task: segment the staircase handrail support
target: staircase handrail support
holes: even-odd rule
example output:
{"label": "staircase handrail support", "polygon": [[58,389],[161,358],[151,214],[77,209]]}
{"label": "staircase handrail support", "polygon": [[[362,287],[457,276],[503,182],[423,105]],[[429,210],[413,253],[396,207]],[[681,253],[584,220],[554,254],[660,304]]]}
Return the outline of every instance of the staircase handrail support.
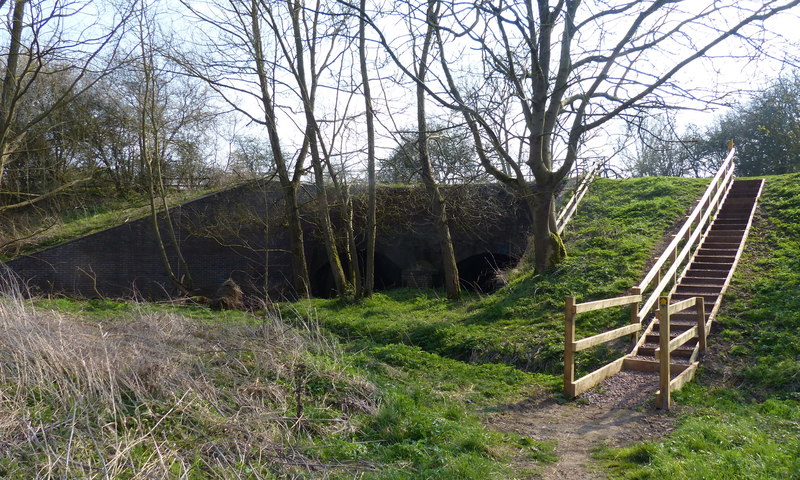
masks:
{"label": "staircase handrail support", "polygon": [[[659,390],[657,394],[657,407],[666,410],[671,409],[671,392],[678,389],[692,378],[697,367],[696,362],[688,367],[674,379],[671,378],[671,353],[694,336],[698,336],[698,347],[701,351],[706,349],[705,301],[702,296],[694,297],[672,304],[669,296],[660,296],[659,301],[660,306],[659,313],[659,346],[654,353],[659,363]],[[696,307],[697,313],[697,325],[693,327],[674,338],[670,334],[671,329],[670,316],[692,307]]]}
{"label": "staircase handrail support", "polygon": [[[672,280],[685,259],[686,259],[698,240],[705,227],[712,219],[712,208],[708,208],[680,252],[676,256],[667,272],[663,275],[661,280],[648,297],[639,313],[640,318],[645,319],[655,305],[659,296],[664,292],[669,284]],[[709,205],[709,207],[722,204],[727,189],[719,189]],[[665,251],[666,259],[673,255],[673,251]],[[731,170],[725,180],[732,179],[733,170]],[[692,220],[687,220],[686,225],[690,225]],[[676,240],[680,240],[681,236],[676,236]]]}
{"label": "staircase handrail support", "polygon": [[[721,206],[729,188],[732,184],[734,168],[733,158],[735,150],[731,149],[728,155],[696,206],[674,238],[638,286],[641,292],[645,292],[667,262],[671,260],[680,243],[685,237],[702,211],[703,215],[698,223],[693,228],[691,235],[677,256],[675,256],[671,266],[650,294],[639,312],[639,318],[643,320],[655,305],[659,296],[665,289],[677,272],[677,270],[685,259],[707,224],[713,218],[711,214]],[[713,192],[714,197],[710,198]]]}
{"label": "staircase handrail support", "polygon": [[593,181],[598,172],[602,166],[602,162],[598,160],[588,172],[583,177],[580,181],[574,193],[562,210],[556,220],[557,234],[562,235],[566,225],[577,210],[578,205],[588,190],[589,186]]}
{"label": "staircase handrail support", "polygon": [[[574,397],[587,390],[606,378],[619,372],[622,366],[623,357],[576,380],[575,375],[575,353],[616,339],[626,335],[635,334],[641,330],[642,325],[636,315],[642,296],[637,294],[577,304],[573,296],[566,297],[565,318],[565,349],[564,372],[564,388],[565,394]],[[575,317],[580,313],[632,304],[631,324],[579,340],[575,340]]]}

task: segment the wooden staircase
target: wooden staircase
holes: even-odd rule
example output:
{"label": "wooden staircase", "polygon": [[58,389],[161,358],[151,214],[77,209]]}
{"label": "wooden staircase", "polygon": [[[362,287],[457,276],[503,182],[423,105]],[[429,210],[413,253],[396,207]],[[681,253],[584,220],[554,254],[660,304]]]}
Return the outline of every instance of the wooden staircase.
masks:
{"label": "wooden staircase", "polygon": [[[719,309],[722,297],[728,286],[740,257],[755,209],[756,202],[762,190],[763,180],[735,180],[716,218],[710,226],[683,275],[678,279],[669,295],[670,304],[696,297],[702,297],[704,301],[706,333],[710,331],[710,327]],[[623,365],[623,369],[658,371],[658,361],[654,355],[659,346],[661,330],[656,314],[642,337],[631,352],[630,357],[637,360]],[[695,362],[699,354],[698,337],[694,336],[671,352],[673,371],[681,371]],[[670,316],[670,337],[675,338],[698,324],[696,306]],[[652,364],[648,369],[647,362]]]}
{"label": "wooden staircase", "polygon": [[[670,408],[670,394],[692,379],[699,364],[698,357],[705,348],[708,335],[741,254],[752,220],[757,200],[763,188],[763,180],[733,180],[735,150],[731,149],[703,195],[673,239],[639,284],[633,287],[623,296],[579,303],[574,296],[565,297],[564,393],[572,398],[624,370],[655,373],[660,389],[656,395],[658,408]],[[575,379],[575,357],[576,353],[619,338],[633,335],[634,347],[630,353],[580,378]],[[597,310],[630,306],[630,321],[627,325],[581,339],[576,338],[575,324],[577,315]]]}

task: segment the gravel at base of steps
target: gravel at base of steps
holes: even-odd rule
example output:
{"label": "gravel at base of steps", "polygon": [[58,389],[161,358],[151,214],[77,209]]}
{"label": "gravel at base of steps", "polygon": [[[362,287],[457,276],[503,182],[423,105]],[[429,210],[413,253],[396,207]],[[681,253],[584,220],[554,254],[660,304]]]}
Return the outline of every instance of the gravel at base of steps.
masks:
{"label": "gravel at base of steps", "polygon": [[653,372],[623,371],[602,382],[597,386],[579,396],[591,405],[609,408],[621,408],[654,407],[655,394],[658,389],[659,375]]}

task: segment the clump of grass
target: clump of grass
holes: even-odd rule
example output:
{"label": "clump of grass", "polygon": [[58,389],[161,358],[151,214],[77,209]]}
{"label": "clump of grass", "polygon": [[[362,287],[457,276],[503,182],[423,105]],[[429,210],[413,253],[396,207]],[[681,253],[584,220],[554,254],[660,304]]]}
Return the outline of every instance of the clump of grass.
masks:
{"label": "clump of grass", "polygon": [[175,313],[132,309],[126,314],[97,323],[30,306],[18,293],[6,288],[0,301],[0,476],[8,478],[213,478],[226,477],[271,478],[279,474],[299,474],[314,469],[322,472],[345,468],[349,471],[365,468],[356,462],[320,462],[304,446],[316,439],[354,431],[356,427],[349,416],[376,410],[377,394],[374,384],[357,375],[345,364],[339,347],[311,324],[302,329],[288,326],[278,318],[217,324],[193,320]]}

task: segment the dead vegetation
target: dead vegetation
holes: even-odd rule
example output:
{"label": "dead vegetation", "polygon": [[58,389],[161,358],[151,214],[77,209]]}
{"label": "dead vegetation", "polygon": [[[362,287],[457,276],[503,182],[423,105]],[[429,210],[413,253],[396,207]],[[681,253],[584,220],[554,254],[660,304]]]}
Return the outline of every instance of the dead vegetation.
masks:
{"label": "dead vegetation", "polygon": [[185,476],[271,478],[277,473],[291,477],[312,471],[320,475],[338,468],[357,469],[369,466],[349,465],[328,465],[313,458],[313,449],[305,449],[317,439],[354,429],[348,414],[375,409],[375,386],[349,371],[337,346],[306,321],[305,328],[290,327],[278,317],[212,324],[171,313],[141,310],[97,323],[31,307],[14,289],[7,289],[0,297],[0,478],[181,478]]}

